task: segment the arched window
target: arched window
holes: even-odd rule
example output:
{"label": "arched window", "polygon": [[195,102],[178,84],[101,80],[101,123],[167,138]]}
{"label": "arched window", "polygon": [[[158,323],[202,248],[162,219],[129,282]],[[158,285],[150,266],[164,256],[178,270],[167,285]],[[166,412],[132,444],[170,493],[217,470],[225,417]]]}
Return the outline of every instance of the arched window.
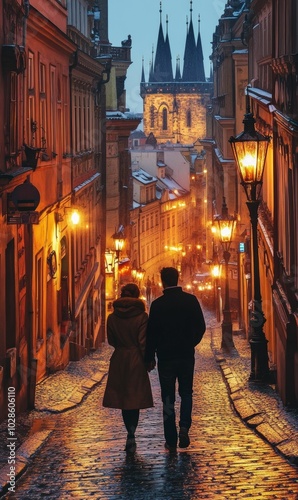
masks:
{"label": "arched window", "polygon": [[150,108],[150,127],[153,128],[154,128],[154,108],[153,104]]}
{"label": "arched window", "polygon": [[191,125],[191,112],[192,111],[188,110],[186,115],[186,119],[187,127],[189,127],[190,129]]}
{"label": "arched window", "polygon": [[167,119],[167,109],[165,108],[163,108],[162,113],[162,128],[163,130],[167,130],[168,126]]}

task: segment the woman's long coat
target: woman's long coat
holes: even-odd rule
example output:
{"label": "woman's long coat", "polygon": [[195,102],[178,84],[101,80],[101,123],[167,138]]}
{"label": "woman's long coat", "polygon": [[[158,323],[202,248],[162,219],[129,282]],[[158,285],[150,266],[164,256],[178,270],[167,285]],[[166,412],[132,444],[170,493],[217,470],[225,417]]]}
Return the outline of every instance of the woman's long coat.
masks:
{"label": "woman's long coat", "polygon": [[118,298],[114,303],[114,312],[108,316],[107,323],[107,335],[108,341],[115,349],[111,357],[107,382],[103,402],[104,407],[124,409],[139,409],[153,407],[153,402],[150,382],[144,361],[144,355],[146,339],[146,330],[148,318],[143,301],[139,299],[128,297]]}

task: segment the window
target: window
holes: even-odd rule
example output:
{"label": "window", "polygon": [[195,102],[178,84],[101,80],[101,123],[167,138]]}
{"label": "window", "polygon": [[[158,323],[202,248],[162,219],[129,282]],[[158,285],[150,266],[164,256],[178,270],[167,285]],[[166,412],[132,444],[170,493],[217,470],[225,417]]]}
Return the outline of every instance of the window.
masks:
{"label": "window", "polygon": [[[27,84],[28,94],[28,102],[27,119],[27,123],[32,124],[36,121],[35,114],[35,92],[34,69],[34,54],[29,51],[28,58]],[[27,136],[25,140],[26,144],[32,145],[33,140],[30,131],[30,127],[28,127]]]}
{"label": "window", "polygon": [[46,147],[47,139],[46,133],[47,129],[46,112],[46,68],[45,64],[41,63],[40,62],[39,69],[39,85],[40,107],[40,117],[41,139],[41,143],[42,147]]}
{"label": "window", "polygon": [[78,119],[77,104],[77,97],[78,96],[74,95],[74,110],[73,108],[74,113],[73,114],[74,118],[73,137],[74,151],[76,152],[78,151],[77,140]]}
{"label": "window", "polygon": [[17,154],[17,77],[16,73],[11,73],[10,88],[10,102],[9,125],[10,132],[9,137],[10,141],[9,148],[9,154]]}
{"label": "window", "polygon": [[53,65],[50,68],[50,93],[51,113],[51,117],[50,122],[51,126],[50,135],[50,144],[51,150],[52,152],[56,152],[56,132],[57,134],[56,125],[56,108],[57,110],[56,101],[56,69]]}
{"label": "window", "polygon": [[29,51],[28,58],[28,70],[27,75],[28,73],[28,90],[33,90],[34,88],[34,55],[33,53]]}
{"label": "window", "polygon": [[46,91],[46,68],[45,64],[41,63],[40,62],[39,71],[39,87],[40,95],[45,95]]}
{"label": "window", "polygon": [[191,126],[191,112],[192,111],[188,110],[186,116],[186,123],[188,128],[192,127]]}
{"label": "window", "polygon": [[153,128],[154,128],[155,121],[154,120],[154,108],[153,104],[150,108],[150,127]]}
{"label": "window", "polygon": [[165,108],[163,108],[162,113],[162,128],[163,130],[167,130],[168,126],[167,119],[167,109]]}
{"label": "window", "polygon": [[70,148],[68,143],[69,133],[68,107],[68,77],[65,75],[63,75],[62,80],[62,88],[63,110],[63,122],[62,133],[63,135],[62,140],[62,144],[63,152],[65,153],[69,152]]}

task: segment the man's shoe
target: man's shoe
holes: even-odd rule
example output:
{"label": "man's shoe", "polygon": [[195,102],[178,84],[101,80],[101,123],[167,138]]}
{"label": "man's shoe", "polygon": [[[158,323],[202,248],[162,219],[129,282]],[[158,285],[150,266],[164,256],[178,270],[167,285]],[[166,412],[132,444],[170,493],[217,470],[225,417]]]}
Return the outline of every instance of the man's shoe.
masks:
{"label": "man's shoe", "polygon": [[175,453],[177,451],[177,447],[176,446],[172,446],[170,445],[166,442],[165,443],[165,448],[171,453]]}
{"label": "man's shoe", "polygon": [[127,438],[125,449],[126,452],[129,453],[135,453],[136,449],[136,443],[135,438]]}
{"label": "man's shoe", "polygon": [[190,441],[187,428],[181,427],[179,433],[179,447],[182,448],[186,448],[189,446],[190,442]]}

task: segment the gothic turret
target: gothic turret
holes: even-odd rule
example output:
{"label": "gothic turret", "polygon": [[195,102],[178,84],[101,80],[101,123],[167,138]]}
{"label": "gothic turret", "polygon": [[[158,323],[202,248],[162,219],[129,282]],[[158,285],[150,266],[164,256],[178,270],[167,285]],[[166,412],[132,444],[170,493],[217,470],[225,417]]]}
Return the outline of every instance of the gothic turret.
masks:
{"label": "gothic turret", "polygon": [[165,54],[166,74],[166,81],[170,82],[173,81],[172,61],[172,57],[171,52],[169,39],[168,32],[168,17],[167,15],[166,22],[166,30],[165,49]]}
{"label": "gothic turret", "polygon": [[180,62],[180,57],[178,56],[176,59],[176,67],[175,80],[176,82],[180,82],[181,80]]}
{"label": "gothic turret", "polygon": [[198,33],[196,50],[197,52],[198,76],[198,81],[205,82],[205,77],[204,62],[202,46],[201,40],[200,29],[200,17],[199,15],[198,24]]}
{"label": "gothic turret", "polygon": [[[168,32],[167,28],[166,39],[164,36],[162,24],[162,14],[161,1],[160,4],[160,23],[158,37],[157,45],[153,70],[150,81],[155,82],[169,82],[173,81],[172,60]],[[167,19],[167,26],[168,28],[168,21]]]}
{"label": "gothic turret", "polygon": [[184,62],[182,78],[183,82],[193,82],[198,81],[198,66],[196,45],[193,26],[192,17],[192,8],[191,6],[190,15],[190,21],[189,26],[187,32],[184,55]]}

